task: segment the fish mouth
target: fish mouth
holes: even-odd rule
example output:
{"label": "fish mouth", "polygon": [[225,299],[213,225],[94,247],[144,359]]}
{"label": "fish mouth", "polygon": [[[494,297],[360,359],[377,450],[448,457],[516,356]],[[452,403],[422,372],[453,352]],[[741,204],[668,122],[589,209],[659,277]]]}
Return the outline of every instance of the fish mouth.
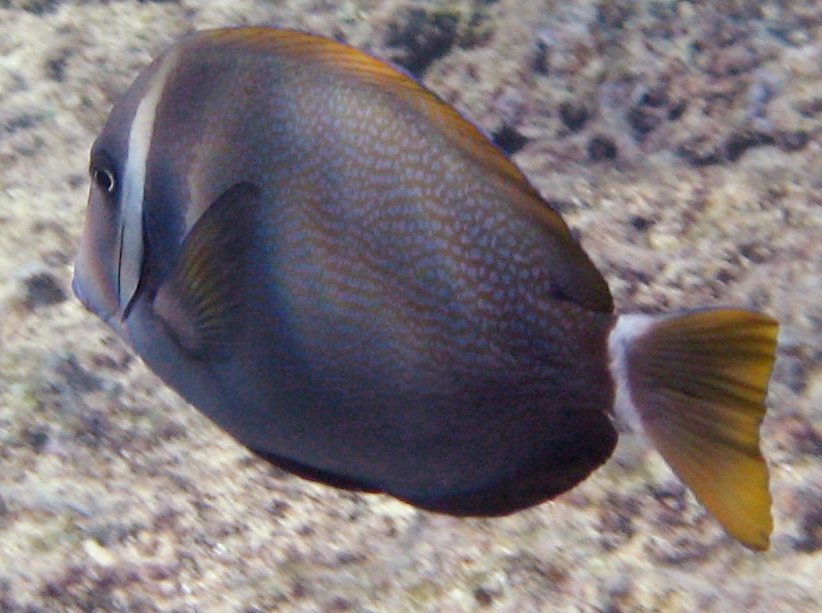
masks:
{"label": "fish mouth", "polygon": [[71,287],[72,291],[75,296],[80,302],[87,310],[92,311],[90,304],[84,292],[76,274],[72,277]]}
{"label": "fish mouth", "polygon": [[72,279],[71,288],[75,296],[85,309],[96,315],[106,323],[110,327],[114,327],[112,320],[116,312],[114,311],[102,311],[94,305],[85,292],[82,284],[79,280],[76,272]]}

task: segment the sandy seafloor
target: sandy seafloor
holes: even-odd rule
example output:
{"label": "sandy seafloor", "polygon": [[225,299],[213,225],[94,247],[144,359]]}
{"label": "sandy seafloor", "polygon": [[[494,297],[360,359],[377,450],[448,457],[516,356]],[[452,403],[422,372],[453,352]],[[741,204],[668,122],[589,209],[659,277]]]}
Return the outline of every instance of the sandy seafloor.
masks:
{"label": "sandy seafloor", "polygon": [[[112,2],[41,0],[0,0],[0,611],[272,611],[822,611],[822,33],[822,4],[816,0],[619,1],[517,0],[410,1],[342,0]],[[785,327],[762,434],[772,478],[776,525],[770,552],[754,554],[727,538],[638,435],[625,434],[613,459],[584,484],[554,501],[503,519],[469,520],[426,514],[385,496],[351,494],[294,478],[256,459],[160,383],[101,322],[81,308],[68,289],[87,194],[87,152],[111,105],[148,61],[179,35],[199,27],[274,23],[331,35],[411,67],[431,87],[488,131],[521,148],[513,157],[547,198],[555,202],[608,279],[621,312],[727,304],[754,307],[778,317]]]}

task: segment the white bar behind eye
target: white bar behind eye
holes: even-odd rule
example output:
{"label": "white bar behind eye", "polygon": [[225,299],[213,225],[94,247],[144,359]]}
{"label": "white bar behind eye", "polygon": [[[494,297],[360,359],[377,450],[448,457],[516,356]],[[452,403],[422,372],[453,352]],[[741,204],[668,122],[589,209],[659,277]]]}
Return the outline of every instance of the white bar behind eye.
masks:
{"label": "white bar behind eye", "polygon": [[137,108],[130,128],[121,202],[120,243],[118,269],[118,310],[122,318],[139,285],[144,253],[143,222],[144,193],[147,171],[147,160],[153,136],[156,111],[169,74],[177,62],[177,50],[171,52],[163,59],[160,67],[153,77],[151,85],[145,93]]}

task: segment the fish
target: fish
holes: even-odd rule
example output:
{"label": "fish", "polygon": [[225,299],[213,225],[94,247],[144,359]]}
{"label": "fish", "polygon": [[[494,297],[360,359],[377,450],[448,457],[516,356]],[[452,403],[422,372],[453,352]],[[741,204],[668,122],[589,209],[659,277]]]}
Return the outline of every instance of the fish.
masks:
{"label": "fish", "polygon": [[123,338],[158,377],[253,453],[303,478],[354,491],[385,493],[424,510],[460,516],[501,516],[534,506],[576,487],[613,454],[620,422],[643,431],[673,470],[730,536],[751,549],[767,549],[773,527],[767,465],[760,450],[760,430],[780,327],[772,317],[745,308],[713,307],[667,313],[616,313],[609,287],[559,213],[541,196],[518,167],[473,123],[402,70],[341,42],[293,30],[246,26],[195,32],[179,40],[147,66],[113,108],[91,151],[89,200],[72,285],[78,300]]}

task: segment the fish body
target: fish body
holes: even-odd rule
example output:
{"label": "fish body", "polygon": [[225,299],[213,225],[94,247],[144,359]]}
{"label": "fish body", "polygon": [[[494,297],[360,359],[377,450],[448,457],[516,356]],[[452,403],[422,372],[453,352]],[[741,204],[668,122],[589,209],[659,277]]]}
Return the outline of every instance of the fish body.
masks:
{"label": "fish body", "polygon": [[[733,535],[752,547],[765,547],[771,530],[766,468],[757,447],[777,325],[767,317],[739,310],[698,311],[678,316],[615,316],[608,286],[556,212],[548,206],[511,161],[457,112],[403,73],[343,44],[299,32],[244,27],[193,34],[169,49],[144,71],[114,109],[92,149],[89,209],[73,284],[79,299],[123,336],[160,377],[253,452],[300,475],[342,487],[386,492],[423,508],[460,515],[500,515],[531,506],[571,488],[609,458],[616,443],[614,410],[641,424],[672,465]],[[714,471],[698,467],[702,450],[715,451],[732,483],[714,482]],[[748,491],[747,519],[738,519],[733,499]],[[726,417],[716,429],[706,425],[718,415]]]}

